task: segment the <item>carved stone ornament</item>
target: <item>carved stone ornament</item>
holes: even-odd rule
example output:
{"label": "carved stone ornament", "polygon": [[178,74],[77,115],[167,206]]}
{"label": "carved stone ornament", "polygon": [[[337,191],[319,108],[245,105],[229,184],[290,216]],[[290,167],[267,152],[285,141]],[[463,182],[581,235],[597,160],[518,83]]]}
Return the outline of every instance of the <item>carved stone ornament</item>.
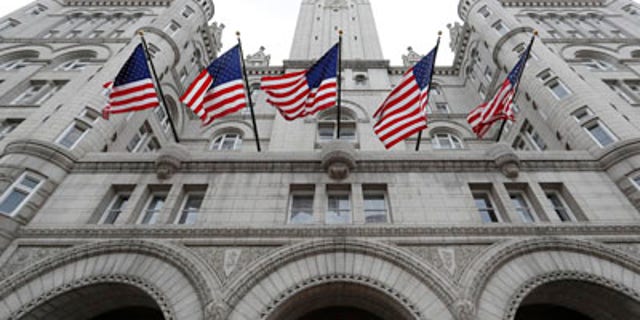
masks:
{"label": "carved stone ornament", "polygon": [[509,146],[505,144],[497,144],[491,148],[487,151],[487,155],[493,158],[497,167],[499,168],[502,174],[509,178],[513,179],[518,177],[520,170],[520,160],[514,150]]}
{"label": "carved stone ornament", "polygon": [[184,149],[176,144],[172,144],[160,150],[158,157],[155,162],[156,172],[158,179],[164,180],[169,179],[178,171],[183,161],[188,160],[189,156],[188,152]]}
{"label": "carved stone ornament", "polygon": [[475,319],[475,315],[476,309],[474,303],[469,300],[460,300],[455,303],[454,307],[457,315],[457,318],[461,320],[471,320]]}
{"label": "carved stone ornament", "polygon": [[343,180],[347,178],[352,170],[356,167],[355,151],[352,143],[340,141],[334,141],[323,146],[322,155],[322,166],[330,177],[335,180]]}
{"label": "carved stone ornament", "polygon": [[206,306],[205,311],[206,313],[205,318],[211,320],[222,320],[226,319],[229,311],[227,304],[222,301],[212,300]]}

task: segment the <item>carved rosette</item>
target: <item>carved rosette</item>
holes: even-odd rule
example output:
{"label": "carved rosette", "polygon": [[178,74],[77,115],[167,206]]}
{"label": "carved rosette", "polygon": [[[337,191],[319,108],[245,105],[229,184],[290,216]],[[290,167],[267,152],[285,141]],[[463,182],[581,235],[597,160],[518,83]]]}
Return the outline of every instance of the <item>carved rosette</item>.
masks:
{"label": "carved rosette", "polygon": [[513,179],[518,177],[520,170],[520,160],[518,156],[512,148],[505,144],[497,144],[491,148],[487,151],[487,155],[493,158],[496,165],[500,170],[502,174],[509,178]]}
{"label": "carved rosette", "polygon": [[460,300],[455,303],[454,307],[456,312],[457,318],[457,319],[462,320],[474,320],[475,318],[476,309],[475,306],[472,301],[468,300]]}
{"label": "carved rosette", "polygon": [[352,143],[340,141],[334,141],[323,146],[322,155],[322,166],[332,180],[343,180],[347,178],[352,170],[356,167],[356,162],[355,151]]}
{"label": "carved rosette", "polygon": [[189,156],[188,152],[183,148],[176,144],[172,144],[160,150],[157,158],[155,164],[156,172],[158,179],[163,180],[169,179],[178,171],[180,167],[182,162],[187,160]]}

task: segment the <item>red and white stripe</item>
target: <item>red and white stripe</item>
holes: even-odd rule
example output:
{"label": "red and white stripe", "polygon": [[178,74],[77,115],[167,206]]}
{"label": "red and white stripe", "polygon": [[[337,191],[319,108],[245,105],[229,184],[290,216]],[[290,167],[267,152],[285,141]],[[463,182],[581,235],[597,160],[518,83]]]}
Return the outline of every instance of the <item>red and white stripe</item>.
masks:
{"label": "red and white stripe", "polygon": [[235,80],[210,88],[214,80],[206,69],[198,76],[181,98],[182,101],[207,125],[215,120],[236,112],[241,110],[247,107],[247,100],[244,87],[244,83],[242,79]]}
{"label": "red and white stripe", "polygon": [[154,85],[151,79],[146,79],[130,83],[116,87],[113,87],[109,95],[109,103],[103,112],[106,117],[108,114],[127,113],[133,111],[137,111],[155,107],[159,105],[159,101],[155,89]]}
{"label": "red and white stripe", "polygon": [[404,140],[410,136],[427,128],[426,108],[428,103],[428,97],[429,87],[427,86],[424,90],[420,90],[412,69],[407,72],[399,85],[393,90],[374,115],[378,120],[374,127],[374,131],[387,149]]}
{"label": "red and white stripe", "polygon": [[267,102],[277,108],[283,117],[288,121],[307,116],[336,105],[337,93],[337,78],[324,79],[318,88],[310,89],[306,76],[306,71],[299,72],[289,73],[281,76],[265,77],[261,78],[261,88],[268,96]]}
{"label": "red and white stripe", "polygon": [[503,84],[499,90],[490,101],[482,104],[471,111],[467,118],[467,120],[473,131],[481,139],[489,130],[495,121],[504,120],[513,120],[514,116],[511,106],[514,96],[514,89],[509,80],[507,79]]}

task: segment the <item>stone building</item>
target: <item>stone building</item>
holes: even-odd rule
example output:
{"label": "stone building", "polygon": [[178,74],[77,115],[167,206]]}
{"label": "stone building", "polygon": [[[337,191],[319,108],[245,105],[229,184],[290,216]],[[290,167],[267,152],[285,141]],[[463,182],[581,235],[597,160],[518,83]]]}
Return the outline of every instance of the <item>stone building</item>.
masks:
{"label": "stone building", "polygon": [[[410,49],[403,66],[391,66],[383,56],[369,0],[303,0],[289,61],[272,67],[267,48],[247,58],[262,151],[258,154],[248,110],[205,127],[177,100],[191,80],[220,52],[223,24],[208,24],[215,14],[212,0],[38,0],[0,20],[0,319],[269,319],[504,319],[639,319],[640,315],[640,4],[627,0],[540,1],[534,0],[461,0],[459,14],[464,23],[450,26],[455,62],[437,69],[429,107],[430,124],[418,153],[414,137],[387,152],[372,132],[372,113],[419,54]],[[342,136],[336,141],[336,113],[331,110],[289,124],[267,105],[258,78],[307,67],[337,40],[337,29],[344,29]],[[181,143],[174,143],[164,109],[114,116],[108,121],[98,116],[106,101],[102,85],[113,78],[137,42],[137,30],[144,30]],[[507,124],[501,142],[495,143],[496,129],[483,140],[476,139],[464,120],[468,111],[493,94],[536,29],[540,31],[517,96],[517,122]]]}

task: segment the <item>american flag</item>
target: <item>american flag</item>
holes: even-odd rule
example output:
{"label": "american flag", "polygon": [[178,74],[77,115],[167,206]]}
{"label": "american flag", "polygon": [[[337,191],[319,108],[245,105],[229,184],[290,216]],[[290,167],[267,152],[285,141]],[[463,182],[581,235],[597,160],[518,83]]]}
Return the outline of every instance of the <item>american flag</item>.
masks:
{"label": "american flag", "polygon": [[241,46],[237,45],[231,49],[214,61],[196,78],[181,98],[182,101],[207,125],[217,119],[241,110],[247,107],[247,100],[242,68],[242,57],[240,47]]}
{"label": "american flag", "polygon": [[437,45],[433,50],[405,73],[401,81],[392,91],[380,107],[379,107],[373,116],[378,119],[374,127],[374,131],[387,149],[392,147],[410,136],[427,128],[427,121],[426,110],[428,102],[429,90],[434,68],[438,47]]}
{"label": "american flag", "polygon": [[125,113],[133,111],[138,111],[155,107],[159,105],[158,97],[151,76],[144,51],[143,45],[139,44],[135,49],[133,53],[124,65],[113,82],[109,82],[104,86],[111,89],[108,95],[109,102],[103,111],[103,115],[106,119],[111,114]]}
{"label": "american flag", "polygon": [[529,45],[525,51],[521,56],[518,62],[509,74],[497,92],[490,101],[483,103],[472,110],[467,117],[467,121],[478,138],[482,138],[496,121],[502,120],[515,121],[512,108],[513,100],[522,74],[527,62],[533,42],[533,38]]}
{"label": "american flag", "polygon": [[267,102],[277,108],[285,119],[289,121],[307,116],[336,105],[337,91],[337,75],[339,51],[339,44],[336,44],[308,70],[290,73],[285,74],[281,76],[267,77],[262,78],[261,88],[268,96]]}

